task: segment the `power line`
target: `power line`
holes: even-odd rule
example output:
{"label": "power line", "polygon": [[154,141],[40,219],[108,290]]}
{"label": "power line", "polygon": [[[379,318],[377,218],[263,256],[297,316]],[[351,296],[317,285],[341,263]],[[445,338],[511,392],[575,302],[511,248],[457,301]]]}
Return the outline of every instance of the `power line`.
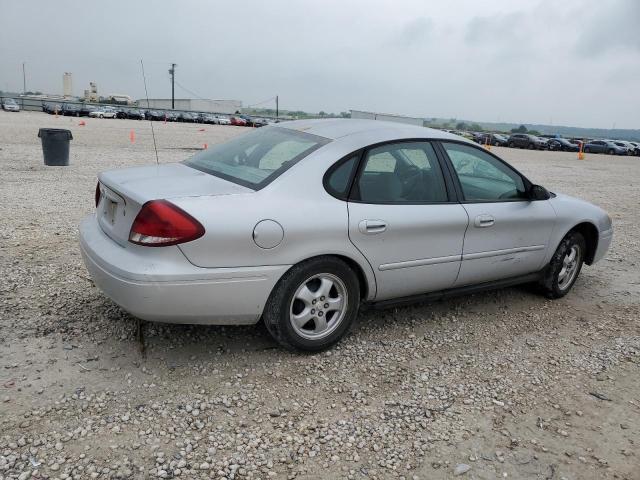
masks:
{"label": "power line", "polygon": [[247,105],[247,108],[258,106],[272,101],[277,99],[277,96],[273,96],[263,101],[252,104]]}
{"label": "power line", "polygon": [[201,96],[192,91],[185,87],[177,81],[175,81],[176,85],[186,92],[195,97],[202,100],[208,100],[208,99]]}

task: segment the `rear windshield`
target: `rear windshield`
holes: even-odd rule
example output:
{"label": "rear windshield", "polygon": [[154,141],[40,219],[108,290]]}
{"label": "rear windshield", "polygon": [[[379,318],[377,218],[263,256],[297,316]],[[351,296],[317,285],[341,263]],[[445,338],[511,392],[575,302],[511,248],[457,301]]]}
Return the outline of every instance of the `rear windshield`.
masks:
{"label": "rear windshield", "polygon": [[210,174],[256,190],[264,187],[300,160],[330,141],[329,139],[290,129],[274,127],[264,127],[234,138],[227,142],[216,145],[182,162],[191,167]]}

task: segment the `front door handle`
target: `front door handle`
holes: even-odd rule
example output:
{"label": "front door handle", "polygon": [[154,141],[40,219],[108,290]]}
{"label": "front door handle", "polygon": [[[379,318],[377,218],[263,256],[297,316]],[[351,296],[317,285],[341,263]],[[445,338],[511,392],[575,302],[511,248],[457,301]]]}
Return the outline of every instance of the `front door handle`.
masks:
{"label": "front door handle", "polygon": [[381,233],[385,231],[387,227],[387,222],[380,220],[362,220],[358,226],[360,233],[365,234],[372,234]]}
{"label": "front door handle", "polygon": [[474,223],[475,227],[482,228],[493,226],[495,223],[495,218],[492,216],[488,214],[481,214],[476,217]]}

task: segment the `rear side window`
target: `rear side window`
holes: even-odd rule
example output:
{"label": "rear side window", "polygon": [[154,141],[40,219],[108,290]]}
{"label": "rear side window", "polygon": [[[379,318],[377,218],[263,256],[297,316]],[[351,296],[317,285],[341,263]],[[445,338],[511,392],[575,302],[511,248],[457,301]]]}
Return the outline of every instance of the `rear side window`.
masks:
{"label": "rear side window", "polygon": [[329,193],[338,198],[344,200],[348,197],[348,192],[353,172],[356,167],[359,155],[355,154],[342,162],[336,167],[332,168],[325,179],[325,187]]}
{"label": "rear side window", "polygon": [[355,199],[365,203],[404,204],[437,203],[448,201],[444,178],[432,146],[429,142],[400,142],[374,148],[368,151],[365,157],[363,166],[356,182]]}
{"label": "rear side window", "polygon": [[326,138],[285,128],[271,127],[265,127],[234,138],[227,142],[219,144],[192,157],[183,163],[193,168],[238,184],[257,190],[265,186],[299,161],[330,141]]}

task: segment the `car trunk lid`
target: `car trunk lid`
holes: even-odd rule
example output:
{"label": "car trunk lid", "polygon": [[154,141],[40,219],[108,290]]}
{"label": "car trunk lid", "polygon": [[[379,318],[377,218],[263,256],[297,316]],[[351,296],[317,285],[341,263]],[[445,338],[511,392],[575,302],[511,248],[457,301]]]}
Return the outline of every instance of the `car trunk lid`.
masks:
{"label": "car trunk lid", "polygon": [[229,195],[252,192],[253,190],[199,171],[182,164],[164,164],[107,171],[99,175],[100,189],[100,200],[97,206],[97,218],[102,230],[112,239],[123,246],[127,244],[131,226],[142,206],[150,200],[180,198],[184,197]]}

